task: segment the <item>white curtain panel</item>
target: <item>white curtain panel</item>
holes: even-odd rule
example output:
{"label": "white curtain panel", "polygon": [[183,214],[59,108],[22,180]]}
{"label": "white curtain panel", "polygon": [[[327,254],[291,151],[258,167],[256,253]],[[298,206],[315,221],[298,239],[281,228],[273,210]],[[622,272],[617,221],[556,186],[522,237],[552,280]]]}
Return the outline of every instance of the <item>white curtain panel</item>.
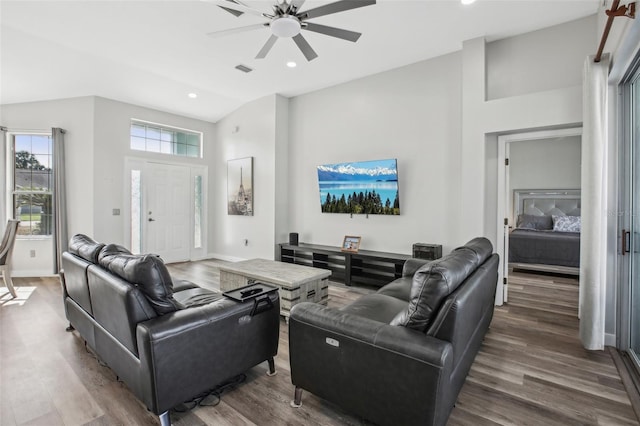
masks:
{"label": "white curtain panel", "polygon": [[580,268],[580,296],[579,305],[580,327],[580,338],[585,348],[591,350],[604,350],[605,332],[606,269],[605,258],[606,260],[607,193],[606,183],[607,169],[607,83],[609,68],[609,56],[605,54],[599,63],[593,62],[593,56],[589,56],[585,61],[583,80],[583,123],[581,189],[582,199],[582,220]]}
{"label": "white curtain panel", "polygon": [[67,216],[66,203],[65,164],[64,130],[59,128],[52,128],[53,148],[53,178],[54,182],[53,195],[54,226],[53,228],[54,260],[54,273],[59,273],[62,266],[61,256],[63,252],[67,250],[68,246]]}
{"label": "white curtain panel", "polygon": [[7,176],[6,169],[5,165],[7,164],[6,158],[7,150],[7,141],[6,137],[7,133],[7,128],[0,126],[0,188],[3,188],[0,191],[0,232],[3,231],[8,219],[7,216],[8,207],[6,206],[7,198],[4,194],[5,194],[4,190],[6,187],[6,182]]}

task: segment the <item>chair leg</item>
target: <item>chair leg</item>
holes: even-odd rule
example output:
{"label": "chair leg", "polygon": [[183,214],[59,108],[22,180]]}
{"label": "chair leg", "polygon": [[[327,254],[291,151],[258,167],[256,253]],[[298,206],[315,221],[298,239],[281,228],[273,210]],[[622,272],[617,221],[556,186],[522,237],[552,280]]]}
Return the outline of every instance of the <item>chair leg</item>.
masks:
{"label": "chair leg", "polygon": [[302,392],[302,388],[301,388],[297,386],[295,387],[294,396],[294,400],[290,402],[291,407],[295,408],[299,408],[302,404],[301,400]]}
{"label": "chair leg", "polygon": [[171,426],[170,414],[169,411],[165,411],[159,415],[160,425],[163,426]]}
{"label": "chair leg", "polygon": [[274,358],[272,357],[268,359],[268,364],[269,370],[268,368],[267,376],[275,376],[277,373],[275,366]]}
{"label": "chair leg", "polygon": [[12,280],[10,268],[5,268],[3,271],[3,278],[5,285],[8,289],[11,295],[16,299],[17,295],[14,288]]}

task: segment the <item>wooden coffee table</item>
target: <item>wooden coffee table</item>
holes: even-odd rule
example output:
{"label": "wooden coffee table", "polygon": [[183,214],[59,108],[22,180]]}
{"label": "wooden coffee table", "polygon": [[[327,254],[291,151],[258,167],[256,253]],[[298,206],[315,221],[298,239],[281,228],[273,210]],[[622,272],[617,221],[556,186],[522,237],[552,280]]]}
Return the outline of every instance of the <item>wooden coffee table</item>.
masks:
{"label": "wooden coffee table", "polygon": [[281,314],[288,320],[290,309],[298,303],[308,301],[327,305],[328,295],[328,278],[332,272],[328,270],[264,259],[251,259],[220,266],[220,287],[223,292],[228,291],[257,282],[267,283],[279,287]]}

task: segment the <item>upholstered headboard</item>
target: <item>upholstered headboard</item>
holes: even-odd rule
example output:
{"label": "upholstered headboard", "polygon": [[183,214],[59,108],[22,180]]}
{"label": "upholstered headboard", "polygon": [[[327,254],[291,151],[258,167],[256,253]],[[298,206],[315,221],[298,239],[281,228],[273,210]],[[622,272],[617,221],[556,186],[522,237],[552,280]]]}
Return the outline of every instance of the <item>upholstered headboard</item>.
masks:
{"label": "upholstered headboard", "polygon": [[564,190],[514,190],[513,206],[514,210],[514,218],[517,218],[519,214],[527,214],[541,216],[543,215],[548,216],[552,215],[581,216],[581,197],[580,190]]}

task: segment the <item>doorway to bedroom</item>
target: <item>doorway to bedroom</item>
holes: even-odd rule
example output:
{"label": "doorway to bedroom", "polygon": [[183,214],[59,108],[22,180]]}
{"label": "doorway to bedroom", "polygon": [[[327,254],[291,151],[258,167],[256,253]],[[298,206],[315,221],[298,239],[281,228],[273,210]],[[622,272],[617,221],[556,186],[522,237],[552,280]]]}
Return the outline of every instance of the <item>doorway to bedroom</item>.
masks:
{"label": "doorway to bedroom", "polygon": [[[500,275],[502,289],[498,288],[496,296],[496,304],[500,305],[509,301],[509,289],[521,291],[523,283],[536,277],[545,277],[541,286],[554,287],[556,299],[546,300],[547,304],[577,305],[579,264],[579,231],[581,171],[581,128],[568,128],[503,135],[498,138],[498,221],[497,250],[503,260]],[[514,299],[523,295],[514,293]]]}

